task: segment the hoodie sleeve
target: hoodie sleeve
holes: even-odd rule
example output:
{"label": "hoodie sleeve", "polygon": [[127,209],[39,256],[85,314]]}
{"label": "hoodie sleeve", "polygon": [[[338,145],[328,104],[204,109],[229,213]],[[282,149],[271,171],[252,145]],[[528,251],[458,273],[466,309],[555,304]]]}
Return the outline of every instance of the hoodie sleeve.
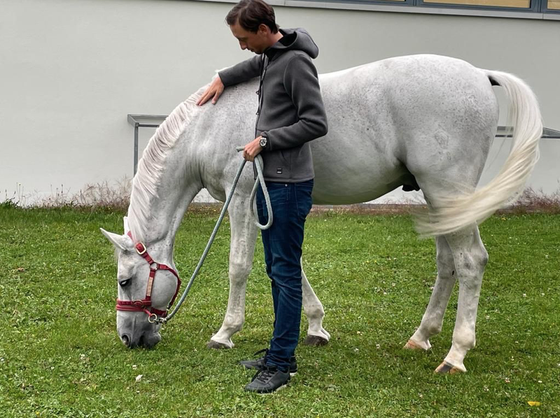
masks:
{"label": "hoodie sleeve", "polygon": [[290,96],[297,112],[298,121],[291,125],[266,131],[269,143],[265,149],[269,150],[284,149],[300,146],[304,143],[326,135],[328,130],[327,120],[318,79],[317,71],[309,56],[304,53],[297,53],[290,61],[286,67],[283,83],[286,91]]}
{"label": "hoodie sleeve", "polygon": [[231,86],[237,84],[248,81],[260,75],[262,60],[262,55],[257,55],[249,59],[241,62],[233,66],[218,72],[220,78],[225,87]]}

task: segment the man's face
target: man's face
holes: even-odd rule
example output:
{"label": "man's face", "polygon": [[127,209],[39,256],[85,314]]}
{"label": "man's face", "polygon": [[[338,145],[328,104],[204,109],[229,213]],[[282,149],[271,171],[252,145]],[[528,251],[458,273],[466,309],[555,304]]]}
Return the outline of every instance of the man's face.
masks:
{"label": "man's face", "polygon": [[254,53],[259,54],[263,53],[265,49],[269,48],[269,42],[267,30],[269,28],[265,25],[261,24],[258,31],[256,33],[248,31],[243,28],[237,23],[229,27],[234,37],[236,37],[242,50],[246,50],[247,49]]}

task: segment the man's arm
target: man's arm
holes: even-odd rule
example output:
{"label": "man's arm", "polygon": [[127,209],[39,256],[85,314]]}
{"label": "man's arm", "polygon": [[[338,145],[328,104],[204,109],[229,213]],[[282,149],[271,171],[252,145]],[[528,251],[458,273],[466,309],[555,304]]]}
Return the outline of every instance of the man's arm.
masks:
{"label": "man's arm", "polygon": [[301,54],[296,54],[289,63],[284,76],[284,85],[293,102],[298,114],[298,122],[288,126],[267,130],[268,143],[265,149],[270,150],[292,148],[327,134],[328,128],[326,114],[320,90],[317,71],[309,57]]}
{"label": "man's arm", "polygon": [[262,57],[259,55],[219,72],[207,89],[198,100],[196,104],[200,106],[204,105],[212,97],[212,104],[216,104],[225,88],[237,84],[244,82],[259,76],[261,69]]}

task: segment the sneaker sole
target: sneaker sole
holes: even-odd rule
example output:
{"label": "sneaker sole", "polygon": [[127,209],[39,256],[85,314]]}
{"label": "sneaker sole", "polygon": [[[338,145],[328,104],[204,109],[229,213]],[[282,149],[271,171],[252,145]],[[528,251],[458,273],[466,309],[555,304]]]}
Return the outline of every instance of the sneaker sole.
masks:
{"label": "sneaker sole", "polygon": [[264,392],[260,392],[248,391],[259,395],[265,396],[263,395],[273,395],[276,393],[277,393],[282,390],[288,386],[288,381],[287,383],[281,386],[274,391]]}

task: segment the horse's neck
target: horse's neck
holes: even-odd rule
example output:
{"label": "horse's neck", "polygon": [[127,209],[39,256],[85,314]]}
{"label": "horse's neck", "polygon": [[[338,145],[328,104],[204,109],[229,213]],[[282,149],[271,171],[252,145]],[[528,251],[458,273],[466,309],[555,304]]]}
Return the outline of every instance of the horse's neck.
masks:
{"label": "horse's neck", "polygon": [[[166,163],[161,172],[157,181],[153,185],[141,184],[142,177],[136,179],[129,209],[129,226],[135,241],[141,241],[147,246],[151,246],[161,250],[163,256],[171,261],[172,251],[176,233],[188,206],[202,187],[196,175],[189,171],[188,154],[183,152],[180,146],[170,151],[175,154],[166,159]],[[150,197],[147,199],[142,199],[137,196],[143,194]],[[146,190],[147,187],[154,187],[151,191]]]}

